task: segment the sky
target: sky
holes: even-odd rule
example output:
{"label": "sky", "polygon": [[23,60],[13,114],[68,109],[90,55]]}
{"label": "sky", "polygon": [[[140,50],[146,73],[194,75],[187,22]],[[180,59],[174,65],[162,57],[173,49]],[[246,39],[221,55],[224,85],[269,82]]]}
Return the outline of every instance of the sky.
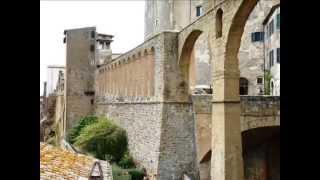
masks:
{"label": "sky", "polygon": [[124,53],[142,43],[144,39],[144,0],[126,1],[121,0],[115,1],[108,0],[104,1],[76,1],[40,1],[40,96],[43,92],[43,83],[47,78],[47,74],[46,70],[48,65],[65,65],[65,44],[63,44],[63,31],[67,29],[96,26],[98,33],[109,34],[114,35],[113,41],[111,45],[113,53]]}

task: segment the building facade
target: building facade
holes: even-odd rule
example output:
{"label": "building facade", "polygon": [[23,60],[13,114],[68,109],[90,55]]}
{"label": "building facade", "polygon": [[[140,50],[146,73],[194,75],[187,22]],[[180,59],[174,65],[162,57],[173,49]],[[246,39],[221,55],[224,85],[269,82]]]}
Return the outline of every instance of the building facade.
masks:
{"label": "building facade", "polygon": [[[151,20],[146,22],[146,41],[129,51],[98,66],[96,40],[98,34],[94,27],[66,30],[66,45],[67,53],[63,103],[55,103],[64,105],[62,109],[65,114],[59,121],[62,125],[61,137],[63,138],[82,116],[93,115],[108,117],[127,131],[130,152],[139,165],[145,167],[149,177],[159,180],[178,180],[185,176],[195,179],[235,179],[239,180],[264,179],[280,179],[279,156],[280,112],[280,96],[260,96],[261,79],[264,75],[263,48],[264,43],[261,39],[263,29],[262,22],[268,12],[260,13],[259,8],[266,10],[263,6],[259,7],[260,1],[232,0],[216,1],[147,1],[146,14]],[[213,94],[195,94],[190,91],[198,85],[213,85]],[[248,28],[242,33],[248,24],[244,22],[247,18],[252,21],[260,19],[251,26],[259,25],[258,29]],[[256,87],[250,90],[250,81],[257,82]],[[239,91],[245,94],[258,94],[253,96],[239,96]],[[279,1],[266,1],[271,3],[270,8],[275,6]],[[243,38],[248,40],[246,45],[240,43]],[[242,58],[246,59],[248,63],[237,62]],[[248,16],[256,10],[257,16]],[[259,49],[258,53],[252,54],[253,49]],[[248,72],[240,69],[249,68]],[[193,13],[196,18],[192,21]],[[239,54],[238,50],[246,53]]]}
{"label": "building facade", "polygon": [[[265,92],[265,81],[266,71],[268,71],[268,66],[265,66],[266,61],[269,57],[266,53],[269,49],[270,40],[272,39],[272,43],[278,47],[280,47],[279,43],[277,44],[275,38],[280,37],[280,31],[275,32],[272,38],[268,38],[266,35],[266,29],[263,23],[272,10],[273,0],[260,0],[250,14],[245,26],[238,55],[239,60],[240,76],[241,77],[239,81],[241,95],[270,95],[270,92]],[[179,31],[191,24],[206,13],[210,8],[213,2],[204,0],[196,1],[189,0],[187,1],[174,1],[167,0],[163,1],[146,1],[145,16],[145,39],[165,30],[170,31]],[[208,36],[204,34],[201,34],[195,43],[192,55],[193,57],[191,69],[191,79],[192,89],[199,87],[212,87],[212,79],[211,79],[213,55],[208,44]],[[274,85],[278,87],[280,82],[280,76],[274,72],[279,72],[280,68],[276,64],[270,71],[274,78],[272,81]],[[277,93],[273,93],[271,95],[280,95]],[[274,88],[275,92],[279,92]]]}
{"label": "building facade", "polygon": [[264,51],[266,62],[265,60],[265,65],[267,73],[268,73],[269,77],[268,81],[266,82],[269,87],[270,95],[280,96],[280,6],[275,6],[275,7],[271,9],[271,10],[263,22],[265,35],[264,48],[265,46],[265,53]]}
{"label": "building facade", "polygon": [[63,72],[65,71],[65,67],[63,66],[51,65],[47,67],[47,96],[48,96],[53,93],[54,93],[55,89],[56,88],[59,76],[60,71],[61,72]]}

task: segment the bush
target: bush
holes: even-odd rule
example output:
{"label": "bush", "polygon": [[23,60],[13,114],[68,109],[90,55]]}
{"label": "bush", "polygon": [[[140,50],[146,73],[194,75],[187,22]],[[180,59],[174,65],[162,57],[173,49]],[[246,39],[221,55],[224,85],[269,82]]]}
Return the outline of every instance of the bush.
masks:
{"label": "bush", "polygon": [[143,180],[144,176],[145,176],[144,172],[140,169],[129,169],[128,171],[132,178],[131,180]]}
{"label": "bush", "polygon": [[[135,168],[129,169],[123,169],[117,165],[116,164],[112,164],[112,174],[115,180],[116,179],[122,179],[139,180],[143,180],[143,178],[145,175],[143,171],[143,170]],[[129,176],[131,177],[128,177]]]}
{"label": "bush", "polygon": [[76,140],[75,140],[79,135],[82,129],[87,126],[96,122],[97,122],[98,118],[94,116],[88,116],[81,118],[79,121],[78,125],[77,125],[71,129],[68,135],[67,136],[67,141],[72,144],[74,144]]}
{"label": "bush", "polygon": [[136,167],[135,166],[134,161],[132,157],[127,150],[126,152],[123,157],[122,157],[118,163],[119,166],[125,169],[130,168]]}
{"label": "bush", "polygon": [[104,160],[108,160],[114,162],[119,162],[122,157],[127,150],[127,138],[125,130],[119,127],[114,124],[109,120],[100,118],[96,122],[88,125],[83,128],[82,129],[79,134],[75,139],[74,145],[87,152],[93,154],[96,158]]}

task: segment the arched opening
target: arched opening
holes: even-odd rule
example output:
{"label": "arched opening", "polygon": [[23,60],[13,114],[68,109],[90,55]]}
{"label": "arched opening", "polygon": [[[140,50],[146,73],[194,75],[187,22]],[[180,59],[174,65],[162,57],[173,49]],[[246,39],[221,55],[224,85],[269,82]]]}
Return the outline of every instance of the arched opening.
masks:
{"label": "arched opening", "polygon": [[218,38],[222,37],[222,25],[223,21],[222,20],[223,16],[223,12],[222,9],[218,9],[217,13],[216,14],[216,38]]}
{"label": "arched opening", "polygon": [[245,179],[253,179],[276,180],[280,180],[280,126],[272,126],[270,127],[264,127],[252,129],[242,132],[243,152]]}
{"label": "arched opening", "polygon": [[270,95],[274,95],[274,82],[272,80],[270,83]]}
{"label": "arched opening", "polygon": [[249,81],[245,78],[241,77],[240,79],[239,86],[239,94],[242,95],[248,95],[248,89]]}
{"label": "arched opening", "polygon": [[202,31],[198,30],[193,30],[186,39],[183,46],[179,62],[179,65],[183,80],[186,83],[182,83],[184,84],[185,92],[188,94],[184,94],[187,96],[191,94],[192,94],[192,88],[195,86],[196,82],[196,76],[195,78],[196,72],[195,63],[194,46],[198,38],[202,33]]}

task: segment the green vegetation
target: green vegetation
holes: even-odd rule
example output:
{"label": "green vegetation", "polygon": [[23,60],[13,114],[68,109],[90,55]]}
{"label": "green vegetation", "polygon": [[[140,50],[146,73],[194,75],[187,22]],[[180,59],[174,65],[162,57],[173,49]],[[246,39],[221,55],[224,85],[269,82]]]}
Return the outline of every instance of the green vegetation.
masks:
{"label": "green vegetation", "polygon": [[124,155],[127,150],[127,138],[125,130],[119,127],[114,124],[109,120],[102,118],[98,118],[96,122],[83,127],[79,134],[75,139],[74,145],[87,152],[94,155],[97,159],[108,160],[114,162],[119,162]]}
{"label": "green vegetation", "polygon": [[98,118],[94,116],[88,116],[81,118],[78,125],[77,125],[71,129],[69,134],[67,136],[67,141],[72,144],[76,143],[75,142],[75,140],[79,135],[82,129],[87,126],[96,122]]}
{"label": "green vegetation", "polygon": [[110,120],[105,118],[92,116],[88,116],[81,119],[78,125],[71,129],[70,133],[68,135],[68,141],[72,144],[77,147],[84,152],[91,154],[99,159],[106,160],[110,161],[113,165],[112,166],[113,175],[115,180],[142,180],[144,176],[144,172],[140,169],[136,168],[134,161],[128,150],[128,143],[127,136],[125,130],[115,124]]}
{"label": "green vegetation", "polygon": [[143,180],[143,178],[145,175],[145,174],[142,169],[134,168],[127,169],[123,169],[117,165],[116,164],[112,164],[112,172],[114,180]]}
{"label": "green vegetation", "polygon": [[270,95],[270,82],[272,78],[272,76],[270,72],[271,71],[265,71],[265,93],[266,95]]}

